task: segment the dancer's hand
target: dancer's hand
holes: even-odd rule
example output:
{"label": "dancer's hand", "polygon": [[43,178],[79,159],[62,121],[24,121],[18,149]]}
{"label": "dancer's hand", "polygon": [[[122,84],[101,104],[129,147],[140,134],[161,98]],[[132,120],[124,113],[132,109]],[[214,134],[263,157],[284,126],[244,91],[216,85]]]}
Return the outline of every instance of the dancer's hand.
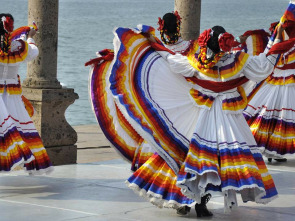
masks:
{"label": "dancer's hand", "polygon": [[284,29],[282,24],[278,24],[277,32],[280,33],[281,33],[285,30]]}
{"label": "dancer's hand", "polygon": [[36,30],[32,28],[29,32],[28,34],[28,38],[32,38],[36,33]]}
{"label": "dancer's hand", "polygon": [[282,40],[282,34],[285,29],[282,24],[279,23],[277,26],[277,32],[276,39]]}
{"label": "dancer's hand", "polygon": [[152,42],[156,43],[157,42],[154,36],[150,34],[147,33],[145,34],[147,38],[150,42]]}
{"label": "dancer's hand", "polygon": [[239,35],[240,42],[238,42],[242,44],[247,40],[248,36],[247,34],[247,36],[241,35],[240,37]]}
{"label": "dancer's hand", "polygon": [[153,35],[150,35],[149,39],[151,42],[155,42],[156,44],[156,40]]}

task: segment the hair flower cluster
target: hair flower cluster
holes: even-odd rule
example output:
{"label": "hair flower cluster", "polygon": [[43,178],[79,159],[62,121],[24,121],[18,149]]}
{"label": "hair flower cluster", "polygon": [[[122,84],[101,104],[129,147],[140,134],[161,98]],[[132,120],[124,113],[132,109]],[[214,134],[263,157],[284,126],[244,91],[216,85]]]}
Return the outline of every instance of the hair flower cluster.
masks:
{"label": "hair flower cluster", "polygon": [[200,35],[198,39],[198,43],[200,47],[206,47],[207,45],[207,43],[211,37],[211,29],[206,29],[208,30],[203,31]]}
{"label": "hair flower cluster", "polygon": [[219,35],[218,40],[219,46],[221,50],[225,52],[229,52],[232,49],[234,41],[234,37],[233,35],[226,32],[224,33]]}
{"label": "hair flower cluster", "polygon": [[[167,45],[175,44],[178,40],[181,35],[180,32],[181,17],[179,15],[177,11],[174,12],[172,12],[174,15],[176,19],[176,32],[174,33],[167,33],[167,24],[165,27],[165,21],[163,16],[163,19],[159,17],[158,20],[158,25],[159,25],[157,30],[161,31],[160,32],[162,42]],[[171,13],[168,13],[165,15],[169,14]]]}
{"label": "hair flower cluster", "polygon": [[157,30],[159,31],[163,30],[164,26],[164,20],[160,19],[162,18],[160,16],[158,19],[158,24],[159,26]]}
{"label": "hair flower cluster", "polygon": [[181,22],[182,19],[179,14],[178,11],[175,11],[174,14],[179,22]]}
{"label": "hair flower cluster", "polygon": [[7,16],[6,17],[4,16],[0,19],[2,20],[4,29],[9,33],[11,33],[13,31],[14,27],[14,23],[13,19]]}

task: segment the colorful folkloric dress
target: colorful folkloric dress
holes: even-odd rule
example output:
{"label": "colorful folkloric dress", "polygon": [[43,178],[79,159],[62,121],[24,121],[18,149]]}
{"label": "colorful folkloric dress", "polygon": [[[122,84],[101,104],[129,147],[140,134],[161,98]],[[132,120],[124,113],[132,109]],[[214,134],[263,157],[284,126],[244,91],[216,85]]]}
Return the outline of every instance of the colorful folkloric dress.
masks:
{"label": "colorful folkloric dress", "polygon": [[113,61],[114,54],[112,50],[106,49],[96,53],[98,58],[91,60],[85,64],[86,66],[91,65],[89,83],[89,92],[93,110],[101,129],[111,145],[123,158],[125,160],[131,163],[131,170],[134,171],[138,169],[154,152],[151,148],[146,146],[142,137],[138,135],[136,131],[131,126],[119,110],[113,98],[110,88],[110,82],[108,81]]}
{"label": "colorful folkloric dress", "polygon": [[[182,194],[181,189],[176,185],[177,177],[175,173],[169,166],[163,158],[156,152],[140,167],[138,168],[126,182],[129,188],[133,189],[134,192],[147,199],[154,204],[159,207],[164,207],[177,209],[184,206],[188,206],[190,207],[194,205],[195,201],[186,197]],[[196,52],[199,48],[197,41],[185,41],[180,38],[179,41],[174,44],[165,45],[168,49],[176,53],[184,55],[188,55]]]}
{"label": "colorful folkloric dress", "polygon": [[[295,46],[288,51],[288,52],[281,54],[278,62],[273,72],[260,87],[248,104],[244,112],[244,115],[256,140],[258,147],[265,148],[263,153],[267,158],[281,159],[295,153],[295,143],[294,139],[295,133],[295,102],[291,101],[295,93],[295,71],[294,73],[295,65]],[[288,38],[287,33],[284,37]]]}
{"label": "colorful folkloric dress", "polygon": [[[110,50],[106,49],[97,53],[98,58],[92,60],[85,65],[91,65],[89,82],[90,84],[89,91],[94,113],[99,124],[104,134],[111,144],[124,159],[131,163],[131,170],[135,172],[126,182],[129,187],[158,207],[178,208],[187,205],[193,205],[194,201],[186,197],[181,193],[180,188],[176,186],[176,176],[174,172],[167,164],[154,150],[133,128],[122,114],[114,100],[110,87],[110,76],[113,64],[114,53]],[[174,48],[170,44],[171,49],[181,53],[187,53],[189,48],[192,49],[193,44],[186,41],[180,40]]]}
{"label": "colorful folkloric dress", "polygon": [[209,193],[214,194],[218,193],[225,196],[225,207],[230,208],[236,204],[236,193],[240,193],[244,202],[251,201],[259,203],[267,203],[278,195],[271,176],[269,174],[253,136],[242,113],[246,105],[246,95],[240,82],[247,82],[246,78],[256,81],[261,81],[271,73],[277,56],[269,56],[263,55],[252,57],[243,52],[232,54],[225,54],[217,64],[211,69],[199,69],[196,60],[197,54],[190,54],[186,57],[179,54],[173,55],[167,52],[159,52],[154,49],[161,50],[157,45],[152,47],[150,43],[142,33],[153,31],[150,26],[140,26],[136,29],[120,28],[115,29],[113,66],[109,76],[110,88],[118,108],[130,124],[145,141],[154,148],[175,173],[177,178],[176,183],[181,189],[183,194],[200,204],[201,197]]}
{"label": "colorful folkloric dress", "polygon": [[22,91],[18,75],[18,70],[21,63],[30,61],[38,55],[38,49],[34,44],[33,39],[29,38],[27,42],[22,40],[12,40],[10,52],[5,53],[0,50],[0,172],[8,172],[12,170],[17,166],[23,166],[29,174],[39,174],[51,172],[53,168],[42,142],[42,141],[32,121],[26,108],[30,106],[28,101],[22,96]]}

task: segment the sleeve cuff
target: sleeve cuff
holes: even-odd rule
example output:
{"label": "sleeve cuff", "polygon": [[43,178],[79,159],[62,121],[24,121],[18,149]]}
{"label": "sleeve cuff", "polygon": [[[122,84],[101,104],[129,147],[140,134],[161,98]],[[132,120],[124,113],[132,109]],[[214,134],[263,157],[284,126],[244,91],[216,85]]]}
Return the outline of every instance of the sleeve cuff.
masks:
{"label": "sleeve cuff", "polygon": [[167,59],[170,54],[171,53],[169,53],[165,51],[157,51],[166,61]]}
{"label": "sleeve cuff", "polygon": [[267,59],[271,62],[270,63],[274,65],[277,63],[278,54],[272,54],[268,56],[267,55]]}
{"label": "sleeve cuff", "polygon": [[33,38],[28,38],[27,41],[28,44],[35,44],[35,42]]}
{"label": "sleeve cuff", "polygon": [[273,43],[273,45],[281,42],[281,40],[279,39],[275,39]]}

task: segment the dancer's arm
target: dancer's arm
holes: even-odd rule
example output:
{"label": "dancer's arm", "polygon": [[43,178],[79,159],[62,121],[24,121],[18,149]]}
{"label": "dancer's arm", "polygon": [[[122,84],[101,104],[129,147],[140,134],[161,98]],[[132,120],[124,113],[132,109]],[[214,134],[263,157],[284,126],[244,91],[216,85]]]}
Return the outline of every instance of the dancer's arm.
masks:
{"label": "dancer's arm", "polygon": [[167,52],[159,51],[158,52],[167,62],[172,72],[183,75],[185,77],[190,77],[194,76],[197,72],[197,71],[189,62],[186,56],[180,55],[182,54],[177,54],[173,55]]}
{"label": "dancer's arm", "polygon": [[[254,81],[259,82],[263,80],[271,74],[273,70],[279,55],[277,54],[272,54],[267,56],[265,53],[261,53],[260,55],[256,56],[252,56],[249,58],[250,60],[243,72],[247,78]],[[274,41],[274,44],[278,43],[283,40],[282,39],[282,34],[284,30],[283,26],[279,23],[277,30],[277,34]]]}
{"label": "dancer's arm", "polygon": [[274,68],[278,55],[272,55],[266,56],[266,54],[262,53],[260,55],[256,56],[251,56],[249,59],[249,63],[248,63],[243,71],[244,75],[249,79],[256,82],[259,82],[263,80],[269,76],[272,72]]}
{"label": "dancer's arm", "polygon": [[39,52],[38,48],[35,44],[35,42],[33,38],[33,37],[36,33],[37,32],[33,29],[32,28],[28,34],[28,40],[27,38],[28,47],[28,55],[26,59],[24,60],[27,62],[31,61],[32,60],[38,56]]}
{"label": "dancer's arm", "polygon": [[[195,75],[197,71],[197,70],[192,67],[194,66],[191,66],[186,56],[184,56],[180,54],[174,54],[174,55],[166,51],[157,51],[167,62],[172,72],[174,73],[183,75],[185,77],[191,77]],[[155,40],[154,36],[150,35],[148,38],[150,42],[152,42],[156,43],[156,38]]]}

